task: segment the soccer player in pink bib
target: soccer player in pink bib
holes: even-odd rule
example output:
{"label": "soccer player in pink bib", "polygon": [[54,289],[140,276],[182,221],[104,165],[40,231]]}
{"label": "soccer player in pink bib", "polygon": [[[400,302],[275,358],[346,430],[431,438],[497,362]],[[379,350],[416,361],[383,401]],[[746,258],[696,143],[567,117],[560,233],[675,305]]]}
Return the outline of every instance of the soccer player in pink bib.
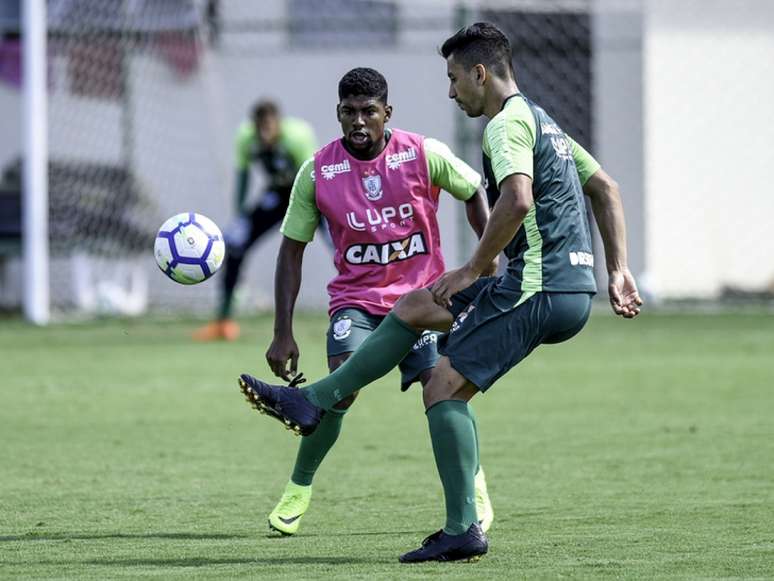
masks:
{"label": "soccer player in pink bib", "polygon": [[[480,238],[488,218],[487,200],[480,175],[453,154],[444,143],[399,129],[385,130],[393,109],[387,102],[388,89],[385,77],[371,68],[355,68],[340,79],[337,113],[344,136],[328,144],[302,164],[296,177],[281,230],[284,236],[277,261],[275,284],[275,334],[266,356],[273,373],[289,381],[296,375],[299,351],[292,332],[292,315],[301,280],[303,254],[322,216],[327,220],[334,247],[334,263],[338,273],[328,286],[330,325],[327,338],[328,365],[331,371],[339,367],[382,321],[401,296],[413,290],[428,287],[445,272],[437,215],[441,189],[465,203],[469,224]],[[345,412],[355,398],[356,392],[325,416],[313,434],[302,437],[292,475],[278,504],[269,515],[269,527],[284,534],[295,534],[311,499],[313,476],[338,437]],[[439,357],[436,347],[438,333],[430,331],[421,335],[400,365],[403,390],[417,380],[424,386]],[[481,526],[488,529],[493,517],[483,472],[479,467],[476,478],[476,506]]]}

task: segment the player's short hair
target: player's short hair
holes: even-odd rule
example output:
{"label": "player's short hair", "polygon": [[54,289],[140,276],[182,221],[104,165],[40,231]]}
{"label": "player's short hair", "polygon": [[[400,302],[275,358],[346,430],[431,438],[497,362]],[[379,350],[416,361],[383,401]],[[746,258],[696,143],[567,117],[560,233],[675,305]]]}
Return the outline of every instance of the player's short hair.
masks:
{"label": "player's short hair", "polygon": [[446,59],[453,54],[455,60],[465,66],[468,70],[478,64],[482,64],[500,78],[505,78],[512,74],[512,54],[510,42],[504,33],[493,24],[485,22],[479,22],[462,28],[444,42],[440,49],[440,53]]}
{"label": "player's short hair", "polygon": [[338,93],[340,101],[347,97],[356,96],[362,96],[379,99],[383,104],[387,104],[388,92],[388,87],[387,82],[383,75],[373,68],[355,68],[346,73],[341,79],[338,86]]}
{"label": "player's short hair", "polygon": [[254,122],[259,122],[269,117],[279,117],[280,113],[279,107],[273,100],[264,99],[255,103],[252,109],[251,116]]}

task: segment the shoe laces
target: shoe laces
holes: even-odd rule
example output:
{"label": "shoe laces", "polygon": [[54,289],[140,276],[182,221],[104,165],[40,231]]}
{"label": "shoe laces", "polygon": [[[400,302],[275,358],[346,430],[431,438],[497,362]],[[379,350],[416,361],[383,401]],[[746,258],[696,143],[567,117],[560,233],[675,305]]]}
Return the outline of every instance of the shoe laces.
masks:
{"label": "shoe laces", "polygon": [[[303,510],[304,496],[296,492],[284,494],[280,502],[279,509],[280,512],[286,514],[301,512]],[[291,515],[295,517],[295,514]]]}
{"label": "shoe laces", "polygon": [[290,387],[294,388],[301,384],[306,382],[308,380],[304,377],[304,373],[298,373],[297,375],[292,378],[288,385],[288,387]]}

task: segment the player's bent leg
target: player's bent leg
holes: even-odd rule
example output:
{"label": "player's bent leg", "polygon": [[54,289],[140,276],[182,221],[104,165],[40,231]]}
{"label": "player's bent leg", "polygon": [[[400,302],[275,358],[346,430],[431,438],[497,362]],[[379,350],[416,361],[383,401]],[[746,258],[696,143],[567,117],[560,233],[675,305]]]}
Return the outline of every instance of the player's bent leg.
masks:
{"label": "player's bent leg", "polygon": [[287,387],[269,384],[258,379],[248,374],[243,374],[239,377],[238,384],[246,399],[259,413],[267,415],[283,423],[287,429],[292,431],[297,435],[309,435],[315,431],[326,411],[311,403],[297,386],[299,375]]}
{"label": "player's bent leg", "polygon": [[447,309],[436,304],[432,299],[432,295],[428,289],[418,289],[410,292],[399,299],[392,311],[399,319],[419,331],[430,329],[444,332],[448,331],[453,321],[453,316]]}

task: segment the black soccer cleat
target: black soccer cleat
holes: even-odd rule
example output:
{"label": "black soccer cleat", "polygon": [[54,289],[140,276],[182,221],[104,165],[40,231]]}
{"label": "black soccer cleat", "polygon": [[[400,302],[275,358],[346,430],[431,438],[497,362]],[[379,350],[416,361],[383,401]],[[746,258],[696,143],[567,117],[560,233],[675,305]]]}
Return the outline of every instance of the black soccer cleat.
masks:
{"label": "black soccer cleat", "polygon": [[307,436],[313,433],[319,423],[324,411],[307,400],[297,385],[305,381],[300,373],[287,387],[268,384],[247,374],[242,374],[239,379],[239,385],[248,402],[260,413],[268,415],[283,423],[287,429],[292,431],[297,435]]}
{"label": "black soccer cleat", "polygon": [[458,561],[477,562],[488,550],[488,539],[477,523],[473,523],[463,535],[450,535],[440,530],[424,539],[420,548],[400,556],[398,560],[402,563],[417,563],[431,561]]}

